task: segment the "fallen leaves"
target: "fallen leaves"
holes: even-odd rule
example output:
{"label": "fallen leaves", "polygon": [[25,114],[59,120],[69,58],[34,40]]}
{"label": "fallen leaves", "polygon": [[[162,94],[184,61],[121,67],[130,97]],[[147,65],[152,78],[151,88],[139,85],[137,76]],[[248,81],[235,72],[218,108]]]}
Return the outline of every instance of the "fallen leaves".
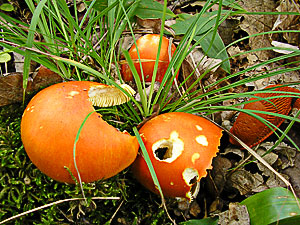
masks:
{"label": "fallen leaves", "polygon": [[[240,25],[241,29],[245,31],[250,35],[258,34],[263,32],[270,31],[275,21],[275,16],[269,15],[244,15],[244,19]],[[253,12],[271,12],[276,6],[274,1],[272,0],[263,1],[259,0],[241,0],[241,5],[246,11]],[[249,44],[251,49],[255,49],[269,47],[271,46],[268,35],[263,35],[253,36],[249,38]],[[269,59],[273,53],[269,51],[258,51],[254,54],[262,61]]]}
{"label": "fallen leaves", "polygon": [[[4,76],[0,76],[0,106],[8,105],[9,104],[20,102],[23,100],[23,74],[19,72],[15,72]],[[41,88],[49,86],[55,83],[62,82],[62,78],[57,74],[43,66],[41,66],[35,76],[28,81],[28,86],[26,92],[32,92],[37,91]]]}

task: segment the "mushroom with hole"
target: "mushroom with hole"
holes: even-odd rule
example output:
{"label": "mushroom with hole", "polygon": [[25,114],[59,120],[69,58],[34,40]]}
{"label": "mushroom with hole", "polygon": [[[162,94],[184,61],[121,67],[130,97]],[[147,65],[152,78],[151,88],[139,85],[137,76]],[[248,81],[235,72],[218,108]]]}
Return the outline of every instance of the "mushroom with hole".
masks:
{"label": "mushroom with hole", "polygon": [[[249,103],[244,104],[244,109],[251,110],[256,110],[266,112],[270,112],[284,115],[288,115],[293,107],[300,109],[300,100],[299,95],[300,91],[298,89],[285,86],[270,85],[265,88],[265,90],[270,89],[271,92],[258,93],[254,95],[255,97],[249,99]],[[285,119],[281,117],[273,115],[261,113],[254,113],[257,115],[276,126],[276,127],[269,128],[267,125],[260,121],[256,118],[246,113],[240,112],[230,131],[237,137],[250,147],[256,146],[270,136],[273,132],[278,127],[283,123]],[[230,137],[230,143],[239,146],[241,145],[234,138]],[[298,94],[293,97],[293,93],[298,93]],[[280,92],[282,93],[274,93],[274,91]]]}
{"label": "mushroom with hole", "polygon": [[[105,107],[122,103],[127,102],[129,98],[134,92],[128,85],[123,86],[124,92],[115,87],[88,81],[70,81],[56,84],[44,89],[34,96],[27,106],[23,114],[21,122],[21,137],[26,152],[33,163],[44,173],[53,179],[61,182],[74,183],[71,174],[64,168],[68,168],[77,179],[79,178],[75,167],[76,164],[80,175],[82,182],[92,182],[101,179],[105,179],[115,175],[130,165],[136,157],[138,151],[139,145],[136,138],[125,131],[121,132],[104,121],[101,116],[94,109],[93,104]],[[75,150],[73,150],[76,136],[81,126],[82,127]]]}
{"label": "mushroom with hole", "polygon": [[[145,82],[151,82],[152,80],[154,67],[157,55],[159,44],[160,39],[160,35],[156,34],[148,34],[141,37],[136,41],[136,46],[135,44],[129,49],[129,54],[134,63],[134,65],[141,80],[142,80],[142,74],[138,54],[139,54],[141,61],[143,72]],[[158,68],[155,80],[161,83],[168,67],[170,62],[170,59],[173,55],[176,49],[175,45],[172,43],[169,51],[169,43],[170,45],[169,39],[163,36],[162,41],[161,48],[159,56]],[[133,81],[133,76],[129,66],[126,61],[121,63],[121,74],[124,81]],[[178,76],[178,72],[176,76]]]}
{"label": "mushroom with hole", "polygon": [[[199,190],[199,182],[201,178],[206,176],[207,170],[212,168],[212,160],[217,154],[220,143],[220,139],[222,135],[222,130],[207,119],[196,115],[180,112],[171,112],[157,116],[145,123],[139,131],[155,171],[164,195],[168,197],[180,197],[192,200],[197,194]],[[153,182],[145,160],[142,154],[139,154],[131,167],[133,174],[139,182],[154,193],[159,193]]]}

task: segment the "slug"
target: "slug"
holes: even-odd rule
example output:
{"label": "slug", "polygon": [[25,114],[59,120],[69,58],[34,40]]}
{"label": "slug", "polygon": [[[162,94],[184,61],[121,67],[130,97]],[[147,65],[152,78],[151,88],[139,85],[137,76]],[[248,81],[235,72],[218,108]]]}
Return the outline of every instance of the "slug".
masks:
{"label": "slug", "polygon": [[[240,112],[230,131],[233,134],[243,141],[246,144],[250,147],[256,146],[270,136],[273,132],[269,127],[262,122],[250,115],[242,112]],[[244,105],[244,109],[265,111],[266,112],[271,112],[284,115],[288,115],[292,108],[296,108],[300,109],[300,95],[295,95],[295,97],[284,97],[285,93],[272,93],[258,93],[254,95],[255,97],[249,99],[249,101],[256,100],[262,98],[265,100],[261,100],[247,103]],[[283,123],[285,119],[280,117],[266,114],[258,113],[254,113],[257,115],[268,121],[277,127],[278,127]],[[298,89],[293,88],[284,86],[285,87],[279,87],[274,89],[273,91],[292,92],[296,93],[300,93]],[[241,146],[238,142],[231,137],[230,138],[230,143],[236,145]],[[270,85],[263,90],[273,88],[280,85]],[[270,97],[278,96],[278,98],[270,98]],[[292,95],[287,93],[286,95]],[[276,130],[275,127],[272,129]]]}

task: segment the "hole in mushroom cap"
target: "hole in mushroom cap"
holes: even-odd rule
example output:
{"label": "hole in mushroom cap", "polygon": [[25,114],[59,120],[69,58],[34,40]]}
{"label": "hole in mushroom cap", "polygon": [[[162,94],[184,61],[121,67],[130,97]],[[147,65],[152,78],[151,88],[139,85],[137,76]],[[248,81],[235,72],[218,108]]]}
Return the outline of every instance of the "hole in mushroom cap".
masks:
{"label": "hole in mushroom cap", "polygon": [[172,149],[173,147],[171,142],[165,142],[167,143],[163,143],[168,145],[170,146],[161,146],[157,149],[156,149],[154,153],[155,153],[156,157],[161,160],[165,160],[172,157]]}
{"label": "hole in mushroom cap", "polygon": [[174,131],[173,130],[170,134],[170,138],[168,139],[161,139],[156,142],[152,145],[152,149],[154,156],[157,160],[170,163],[177,159],[182,153],[184,149],[184,143],[179,137],[179,136],[178,132]]}

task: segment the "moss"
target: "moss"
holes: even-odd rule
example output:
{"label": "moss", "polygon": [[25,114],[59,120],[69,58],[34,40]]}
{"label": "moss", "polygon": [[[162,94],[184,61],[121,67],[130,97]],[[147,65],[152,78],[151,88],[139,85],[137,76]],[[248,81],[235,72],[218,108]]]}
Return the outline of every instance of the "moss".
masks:
{"label": "moss", "polygon": [[[49,207],[19,218],[14,221],[15,224],[58,224],[56,223],[70,224],[77,223],[106,224],[168,224],[169,221],[162,207],[160,207],[161,201],[159,197],[147,191],[133,179],[128,169],[115,176],[105,181],[100,181],[82,185],[89,204],[86,206],[84,201],[71,201]],[[0,221],[34,208],[42,206],[59,200],[71,198],[82,197],[80,187],[78,186],[61,183],[55,181],[40,172],[31,162],[27,156],[22,144],[20,134],[20,125],[23,108],[19,103],[14,105],[7,106],[0,108],[0,158],[1,162],[0,169]],[[92,197],[105,197],[109,197],[113,196],[120,197],[120,200],[91,200]]]}

